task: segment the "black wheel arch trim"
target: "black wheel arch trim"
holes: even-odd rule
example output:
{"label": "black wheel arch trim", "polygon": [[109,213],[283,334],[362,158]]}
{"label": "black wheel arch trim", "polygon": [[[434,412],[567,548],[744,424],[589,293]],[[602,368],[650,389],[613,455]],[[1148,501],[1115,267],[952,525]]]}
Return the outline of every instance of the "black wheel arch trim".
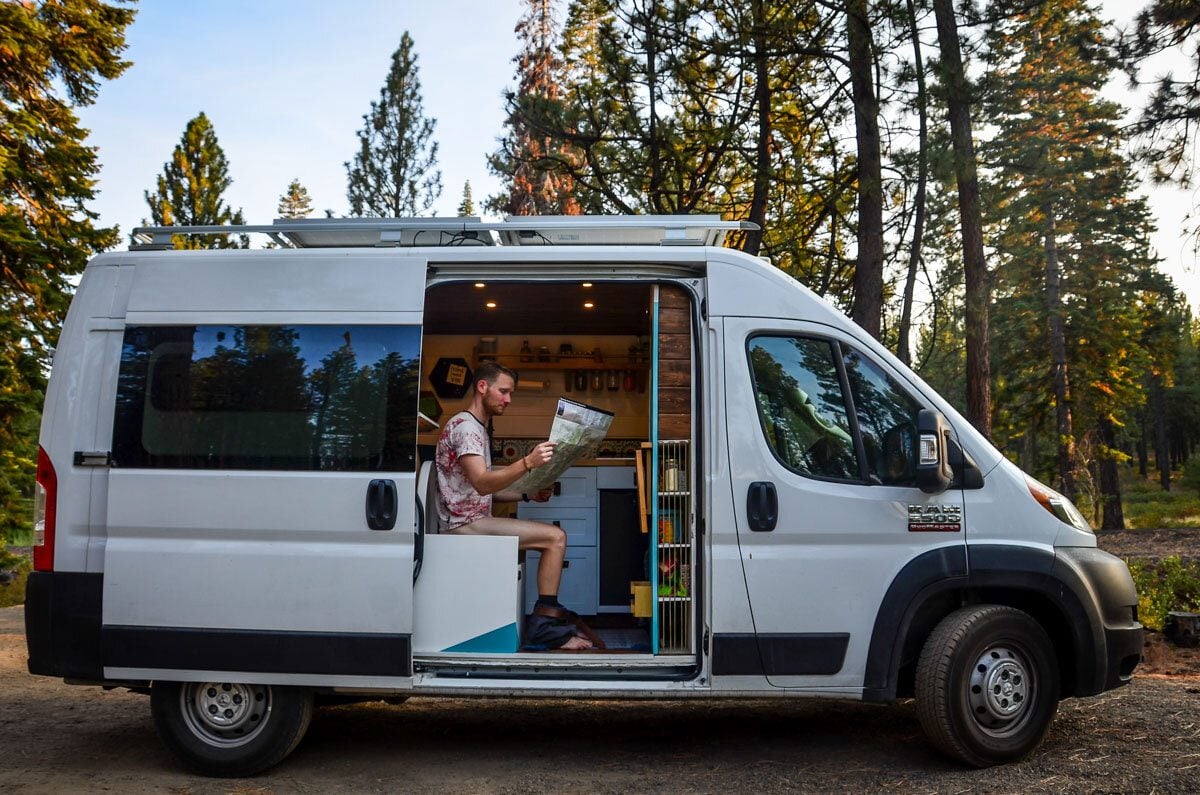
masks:
{"label": "black wheel arch trim", "polygon": [[915,617],[923,606],[939,594],[959,591],[967,601],[988,600],[988,593],[1004,592],[1029,595],[1053,606],[1069,635],[1074,666],[1063,673],[1073,685],[1065,695],[1092,695],[1125,683],[1129,678],[1117,676],[1116,668],[1121,664],[1107,640],[1115,633],[1140,633],[1132,611],[1138,600],[1124,562],[1095,548],[1057,548],[1054,552],[1044,548],[994,544],[944,547],[926,552],[910,561],[894,578],[881,604],[872,633],[864,681],[864,701],[895,701],[904,650]]}
{"label": "black wheel arch trim", "polygon": [[864,681],[864,701],[891,701],[895,699],[901,659],[906,637],[919,608],[937,594],[965,588],[967,584],[967,559],[965,546],[960,543],[941,547],[921,554],[909,561],[892,580],[878,610],[869,646]]}

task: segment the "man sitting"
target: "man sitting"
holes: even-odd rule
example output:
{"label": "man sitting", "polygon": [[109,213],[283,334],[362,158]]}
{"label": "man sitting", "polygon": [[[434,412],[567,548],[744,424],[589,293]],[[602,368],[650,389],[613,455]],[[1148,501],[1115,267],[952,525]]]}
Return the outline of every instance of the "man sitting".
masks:
{"label": "man sitting", "polygon": [[570,650],[585,650],[601,644],[595,634],[557,601],[566,549],[566,535],[560,527],[532,521],[491,516],[492,501],[515,502],[519,500],[545,502],[552,496],[551,488],[529,495],[504,490],[533,469],[541,467],[552,461],[555,444],[549,441],[541,442],[527,455],[504,467],[492,469],[488,423],[492,417],[503,414],[516,388],[517,373],[495,362],[485,362],[476,369],[470,406],[447,420],[436,449],[439,518],[449,534],[517,536],[520,550],[533,549],[541,553],[537,574],[538,600],[526,632],[526,642]]}

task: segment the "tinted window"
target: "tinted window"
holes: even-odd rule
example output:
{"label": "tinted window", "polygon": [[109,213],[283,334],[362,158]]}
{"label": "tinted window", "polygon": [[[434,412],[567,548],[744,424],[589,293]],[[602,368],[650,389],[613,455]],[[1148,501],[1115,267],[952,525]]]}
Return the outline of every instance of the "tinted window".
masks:
{"label": "tinted window", "polygon": [[146,467],[366,471],[412,471],[414,467],[420,343],[420,327],[411,326],[210,326],[128,327],[125,333],[114,422],[113,455],[118,467]]}
{"label": "tinted window", "polygon": [[786,466],[800,473],[838,479],[861,480],[833,348],[829,341],[805,338],[760,336],[753,338],[749,345],[749,357],[763,432],[774,453]]}
{"label": "tinted window", "polygon": [[878,365],[853,350],[845,350],[844,360],[854,406],[863,440],[868,469],[873,481],[887,485],[915,485],[915,456],[917,416],[921,406],[899,387],[897,382],[880,369]]}

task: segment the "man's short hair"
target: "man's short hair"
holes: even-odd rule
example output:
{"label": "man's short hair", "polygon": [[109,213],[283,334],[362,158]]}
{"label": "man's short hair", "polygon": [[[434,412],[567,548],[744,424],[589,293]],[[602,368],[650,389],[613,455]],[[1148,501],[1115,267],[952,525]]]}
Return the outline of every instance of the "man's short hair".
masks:
{"label": "man's short hair", "polygon": [[474,374],[474,382],[477,383],[481,380],[485,381],[489,386],[494,385],[500,375],[507,375],[514,380],[514,387],[518,380],[518,373],[514,370],[504,366],[494,361],[485,361],[476,368]]}

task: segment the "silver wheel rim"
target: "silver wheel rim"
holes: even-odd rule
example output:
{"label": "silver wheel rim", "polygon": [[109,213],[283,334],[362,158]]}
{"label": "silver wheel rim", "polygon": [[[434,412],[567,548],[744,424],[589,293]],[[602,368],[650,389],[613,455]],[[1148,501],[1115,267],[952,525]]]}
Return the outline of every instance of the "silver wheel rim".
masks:
{"label": "silver wheel rim", "polygon": [[230,683],[187,683],[180,690],[181,713],[186,724],[193,734],[208,744],[219,747],[231,748],[247,744],[259,734],[268,722],[272,703],[270,686]]}
{"label": "silver wheel rim", "polygon": [[1027,658],[1018,650],[1004,644],[987,647],[976,659],[968,684],[968,701],[973,718],[984,732],[995,737],[1006,736],[1018,730],[1030,716],[1036,690],[1036,682]]}

